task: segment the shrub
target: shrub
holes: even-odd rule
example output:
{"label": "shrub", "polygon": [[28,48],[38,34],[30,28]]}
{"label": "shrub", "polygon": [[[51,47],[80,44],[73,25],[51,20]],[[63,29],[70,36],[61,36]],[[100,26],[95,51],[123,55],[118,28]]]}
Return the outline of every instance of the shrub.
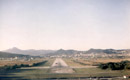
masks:
{"label": "shrub", "polygon": [[19,66],[24,67],[30,67],[29,64],[22,64]]}
{"label": "shrub", "polygon": [[123,62],[119,62],[115,63],[117,62],[113,63],[115,62],[110,62],[105,64],[101,64],[100,63],[99,68],[104,69],[119,70],[128,69],[130,69],[130,61],[121,61]]}
{"label": "shrub", "polygon": [[42,61],[44,62],[34,63],[33,64],[32,66],[39,66],[46,63],[48,61]]}

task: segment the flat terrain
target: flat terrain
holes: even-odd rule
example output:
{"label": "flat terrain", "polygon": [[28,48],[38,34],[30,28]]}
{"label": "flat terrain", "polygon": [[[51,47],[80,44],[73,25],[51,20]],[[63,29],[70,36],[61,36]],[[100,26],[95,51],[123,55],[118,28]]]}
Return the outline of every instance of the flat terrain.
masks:
{"label": "flat terrain", "polygon": [[119,62],[127,60],[130,61],[130,58],[125,58],[121,59],[117,58],[95,58],[93,59],[89,58],[91,59],[83,58],[63,58],[63,59],[67,64],[67,65],[72,67],[73,68],[83,68],[87,67],[85,68],[92,67],[97,67],[95,66],[101,63],[115,62]]}
{"label": "flat terrain", "polygon": [[[0,60],[0,67],[6,65],[12,65],[19,64],[17,65],[23,64],[27,64],[32,65],[33,63],[37,63],[43,61],[48,60],[48,58],[39,58],[41,59],[36,59],[28,61],[20,60],[15,60],[11,61],[7,60]],[[51,66],[54,60],[52,58],[51,60],[50,58],[49,63],[48,62],[44,65],[49,66],[50,66],[51,63]],[[42,65],[41,64],[41,66],[42,66]]]}
{"label": "flat terrain", "polygon": [[52,65],[51,68],[50,73],[74,73],[73,69],[68,66],[61,58],[56,58],[56,59]]}
{"label": "flat terrain", "polygon": [[60,58],[56,58],[56,59],[52,65],[52,67],[68,67],[68,65]]}
{"label": "flat terrain", "polygon": [[[86,63],[84,62],[89,60],[81,59],[79,59],[78,62],[74,61],[75,59],[68,58],[64,58],[63,60],[60,58],[56,59],[44,59],[48,61],[47,62],[39,66],[33,67],[27,67],[19,69],[4,71],[0,71],[0,80],[40,80],[51,79],[49,80],[53,79],[57,79],[58,78],[59,80],[62,79],[68,79],[77,80],[75,79],[71,79],[74,78],[78,78],[76,79],[83,78],[87,78],[83,80],[89,80],[90,77],[110,77],[108,78],[115,77],[113,78],[117,77],[120,77],[120,79],[113,79],[116,80],[122,80],[122,76],[126,75],[130,75],[130,71],[128,70],[117,70],[113,71],[109,70],[102,70],[94,66],[94,67],[91,65],[86,64],[82,64],[82,63]],[[66,67],[74,71],[75,72],[65,73],[65,71],[67,71]],[[106,80],[108,79],[103,79]],[[89,62],[86,62],[87,63]]]}

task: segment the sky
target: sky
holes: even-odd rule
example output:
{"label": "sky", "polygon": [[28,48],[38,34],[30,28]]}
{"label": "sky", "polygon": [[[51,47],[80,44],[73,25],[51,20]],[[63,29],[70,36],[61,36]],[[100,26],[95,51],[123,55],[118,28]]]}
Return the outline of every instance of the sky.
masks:
{"label": "sky", "polygon": [[0,0],[0,50],[3,50],[14,47],[17,47],[21,49],[51,49],[55,50],[60,49],[70,49],[83,50],[87,50],[91,48],[102,49],[110,48],[117,49],[130,49],[130,0]]}

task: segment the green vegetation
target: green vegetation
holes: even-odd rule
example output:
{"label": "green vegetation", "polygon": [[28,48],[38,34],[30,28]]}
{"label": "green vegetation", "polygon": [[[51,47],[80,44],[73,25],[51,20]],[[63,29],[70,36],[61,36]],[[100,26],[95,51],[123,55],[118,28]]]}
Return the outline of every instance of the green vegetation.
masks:
{"label": "green vegetation", "polygon": [[100,63],[99,68],[104,69],[118,70],[130,69],[130,61],[123,61],[119,62],[111,62],[103,64],[101,64]]}
{"label": "green vegetation", "polygon": [[1,52],[0,50],[0,58],[9,58],[20,57],[24,57],[29,58],[34,56],[25,55],[21,54],[16,54],[5,52]]}
{"label": "green vegetation", "polygon": [[122,71],[124,70],[120,71],[119,70],[117,71],[108,70],[104,70],[97,68],[75,68],[74,70],[77,72],[70,74],[61,73],[63,74],[49,73],[48,72],[49,69],[25,69],[27,70],[23,69],[17,69],[12,71],[14,71],[13,75],[9,75],[7,76],[15,77],[19,77],[25,80],[27,79],[28,80],[40,80],[38,79],[42,80],[46,78],[52,79],[53,77],[53,79],[56,78],[54,79],[59,78],[67,78],[65,79],[69,78],[73,78],[84,77],[91,77],[89,76],[94,77],[105,77],[112,76],[110,77],[121,76],[130,74],[130,71],[126,70],[128,71]]}
{"label": "green vegetation", "polygon": [[[52,62],[53,64],[53,59],[48,60],[50,59],[43,61],[44,62],[35,63],[30,66],[25,64],[18,65],[6,66],[0,67],[0,80],[20,80],[18,79],[23,80],[29,79],[30,80],[36,79],[39,79],[39,77],[46,77],[42,74],[47,74],[48,72],[48,68],[44,68],[40,69],[39,66],[47,66],[51,64]],[[30,68],[34,66],[35,66],[37,67],[34,68]],[[22,67],[29,67],[27,68],[20,68]]]}
{"label": "green vegetation", "polygon": [[45,64],[41,66],[51,66],[53,63],[55,59],[54,58],[51,58],[47,59],[47,61],[48,62],[44,63]]}
{"label": "green vegetation", "polygon": [[19,68],[24,67],[31,67],[27,64],[23,64],[19,65],[16,64],[11,66],[6,65],[2,67],[0,67],[0,70],[10,70]]}
{"label": "green vegetation", "polygon": [[40,66],[46,63],[48,61],[42,61],[44,62],[33,63],[32,67],[33,66]]}
{"label": "green vegetation", "polygon": [[[6,80],[43,80],[47,78],[48,79],[56,79],[58,78],[63,79],[67,79],[67,78],[69,79],[83,77],[109,77],[109,76],[111,77],[120,76],[122,77],[124,75],[129,75],[130,73],[130,71],[128,70],[115,70],[105,69],[105,70],[98,68],[95,67],[91,68],[76,68],[72,69],[76,72],[75,73],[71,73],[67,74],[63,73],[61,74],[55,73],[51,73],[49,72],[49,68],[38,68],[39,66],[42,67],[47,66],[51,66],[54,60],[55,59],[47,59],[42,62],[44,63],[42,64],[39,62],[40,65],[38,65],[34,68],[22,68],[12,69],[4,71],[1,71],[0,74],[0,78],[1,80],[5,80],[6,77]],[[75,62],[71,59],[66,59],[66,62],[67,60],[69,64],[74,63],[71,65],[82,65],[80,64]],[[43,62],[45,61],[47,61],[47,62]],[[22,65],[23,67],[25,66],[23,65]]]}
{"label": "green vegetation", "polygon": [[25,67],[29,67],[40,66],[46,63],[48,61],[41,61],[43,62],[33,63],[33,65],[25,64],[18,65],[16,64],[11,66],[7,65],[6,65],[2,67],[0,67],[0,70],[10,70],[20,68]]}
{"label": "green vegetation", "polygon": [[86,77],[92,76],[93,77],[105,77],[112,76],[110,77],[118,76],[129,75],[130,73],[130,71],[128,70],[113,70],[115,71],[111,70],[103,70],[99,68],[76,68],[74,69],[77,74],[86,74]]}
{"label": "green vegetation", "polygon": [[78,67],[85,66],[77,62],[74,62],[74,59],[68,58],[64,58],[63,60],[68,64],[66,65]]}
{"label": "green vegetation", "polygon": [[74,60],[72,61],[80,64],[83,65],[88,65],[84,63],[77,60]]}

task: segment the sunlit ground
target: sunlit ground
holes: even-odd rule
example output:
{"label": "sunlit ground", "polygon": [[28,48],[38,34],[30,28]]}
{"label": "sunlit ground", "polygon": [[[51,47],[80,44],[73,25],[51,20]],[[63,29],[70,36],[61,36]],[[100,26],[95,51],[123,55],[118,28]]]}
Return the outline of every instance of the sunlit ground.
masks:
{"label": "sunlit ground", "polygon": [[[130,75],[130,71],[128,70],[117,70],[113,71],[108,69],[109,70],[102,70],[94,66],[93,68],[92,66],[92,62],[90,66],[90,63],[86,62],[86,66],[85,64],[82,64],[78,62],[73,61],[73,59],[68,59],[64,58],[63,60],[71,67],[75,67],[74,66],[76,67],[72,69],[76,72],[72,73],[51,73],[50,68],[53,63],[55,59],[47,59],[47,62],[45,64],[38,66],[34,68],[33,67],[25,68],[24,68],[13,70],[4,71],[0,72],[0,76],[1,80],[3,79],[4,80],[18,80],[16,79],[20,80],[18,79],[29,80],[45,79],[48,78],[71,78],[86,77],[109,77],[107,76],[112,77],[117,77],[115,76],[122,77],[124,75]],[[81,61],[79,58],[79,61],[84,62],[81,58]],[[89,66],[91,67],[88,67]],[[44,68],[41,68],[42,67]]]}

